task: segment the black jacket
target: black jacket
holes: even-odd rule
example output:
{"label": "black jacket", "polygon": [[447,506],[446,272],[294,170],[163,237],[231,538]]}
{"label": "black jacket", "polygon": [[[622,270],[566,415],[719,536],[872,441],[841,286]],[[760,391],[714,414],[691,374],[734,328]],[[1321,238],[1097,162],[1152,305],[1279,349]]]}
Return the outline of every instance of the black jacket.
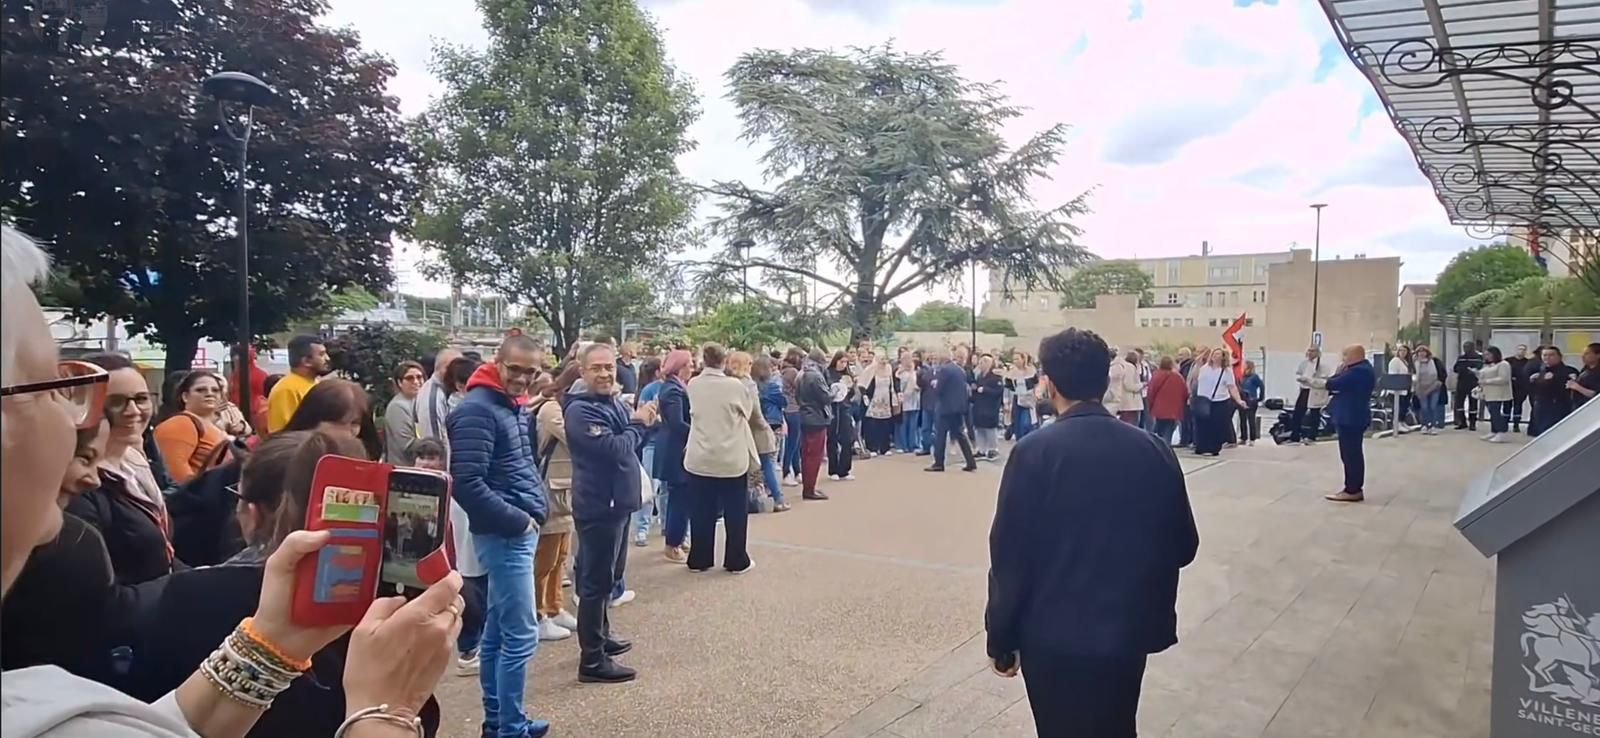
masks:
{"label": "black jacket", "polygon": [[1478,384],[1477,374],[1470,370],[1483,369],[1484,363],[1482,355],[1475,352],[1470,354],[1464,353],[1458,357],[1452,368],[1453,373],[1457,376],[1456,393],[1464,395]]}
{"label": "black jacket", "polygon": [[828,380],[824,378],[820,369],[813,365],[808,365],[801,372],[796,384],[796,397],[800,410],[801,419],[803,427],[827,427],[831,424],[833,417],[832,403]]}
{"label": "black jacket", "polygon": [[585,393],[569,399],[564,409],[567,442],[572,464],[572,503],[574,520],[603,520],[621,514],[630,514],[642,507],[640,454],[649,437],[648,428],[632,419],[620,399],[610,394]]}
{"label": "black jacket", "polygon": [[[262,568],[258,565],[227,565],[182,571],[171,576],[133,650],[134,655],[125,692],[141,700],[153,701],[182,684],[243,619],[255,612],[262,583]],[[341,637],[314,656],[312,669],[294,681],[259,719],[248,735],[254,738],[295,738],[332,735],[347,714],[342,679],[349,635]],[[431,696],[420,711],[426,735],[435,736],[441,718],[438,703]]]}
{"label": "black jacket", "polygon": [[973,427],[978,428],[998,428],[1004,393],[1004,378],[993,371],[977,379],[972,396],[972,409]]}
{"label": "black jacket", "polygon": [[1511,381],[1514,391],[1520,393],[1526,393],[1529,371],[1530,358],[1520,358],[1512,356],[1505,359],[1511,368]]}
{"label": "black jacket", "polygon": [[673,378],[663,381],[657,401],[660,414],[660,425],[655,437],[654,466],[653,477],[671,485],[685,485],[689,479],[682,465],[690,429],[690,408],[684,384]]}
{"label": "black jacket", "polygon": [[129,482],[119,474],[100,469],[101,487],[70,500],[66,510],[100,532],[113,565],[117,584],[135,584],[150,581],[171,573],[174,561],[173,554],[165,527],[167,523],[161,511],[131,491]]}
{"label": "black jacket", "polygon": [[993,657],[1020,650],[1025,664],[1031,651],[1062,655],[1133,656],[1159,652],[1177,643],[1175,606],[1180,568],[1193,561],[1199,542],[1181,468],[1169,444],[1138,427],[1120,421],[1097,403],[1078,403],[1052,423],[1029,434],[1013,448],[1004,471],[990,535],[991,564],[986,615],[988,653]]}
{"label": "black jacket", "polygon": [[4,629],[0,633],[0,664],[6,670],[46,664],[58,666],[80,677],[121,688],[125,681],[114,665],[112,649],[132,645],[147,605],[158,599],[168,576],[137,585],[120,585],[115,582],[112,564],[99,531],[72,514],[64,514],[61,534],[54,540],[34,550],[3,604]]}
{"label": "black jacket", "polygon": [[638,388],[637,372],[633,366],[619,358],[617,362],[616,381],[621,388],[621,392],[625,394],[637,394]]}

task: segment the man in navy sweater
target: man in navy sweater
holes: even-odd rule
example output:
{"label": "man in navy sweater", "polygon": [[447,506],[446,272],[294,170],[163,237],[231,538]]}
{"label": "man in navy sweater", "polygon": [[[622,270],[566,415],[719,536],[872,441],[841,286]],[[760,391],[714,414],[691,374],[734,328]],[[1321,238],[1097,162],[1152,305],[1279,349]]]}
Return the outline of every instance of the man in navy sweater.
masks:
{"label": "man in navy sweater", "polygon": [[1328,409],[1337,433],[1341,461],[1344,467],[1344,485],[1342,491],[1324,496],[1330,501],[1343,502],[1359,502],[1364,500],[1364,483],[1365,467],[1363,441],[1371,422],[1371,400],[1376,382],[1376,372],[1366,355],[1366,348],[1358,343],[1345,347],[1342,355],[1343,363],[1334,375],[1325,380],[1325,385],[1331,396]]}
{"label": "man in navy sweater", "polygon": [[467,514],[477,557],[486,574],[488,591],[484,630],[479,646],[479,677],[485,712],[483,735],[501,738],[537,738],[549,732],[548,721],[527,719],[523,709],[527,667],[538,645],[534,605],[533,568],[539,530],[546,517],[549,502],[534,462],[523,403],[531,383],[539,372],[537,343],[525,335],[507,337],[498,348],[494,360],[479,367],[465,385],[466,398],[446,419],[454,499]]}
{"label": "man in navy sweater", "polygon": [[1058,414],[1056,421],[1021,438],[1006,461],[990,535],[991,563],[986,614],[987,650],[996,672],[1007,677],[1023,674],[1039,736],[1132,737],[1147,654],[1160,652],[1177,643],[1175,606],[1180,570],[1195,558],[1198,538],[1182,471],[1168,441],[1120,420],[1101,405],[1112,355],[1104,341],[1093,332],[1070,329],[1045,339],[1039,347],[1040,381]]}
{"label": "man in navy sweater", "polygon": [[634,680],[637,671],[617,663],[613,658],[632,649],[631,642],[613,636],[609,628],[608,607],[616,584],[619,559],[626,556],[627,531],[633,513],[642,507],[640,453],[648,438],[648,426],[657,423],[658,411],[655,403],[645,403],[630,413],[617,396],[617,356],[609,344],[594,343],[579,351],[577,357],[586,391],[568,399],[564,412],[567,441],[572,461],[572,506],[580,553],[574,578],[578,597],[577,630],[580,647],[579,682],[616,683]]}
{"label": "man in navy sweater", "polygon": [[977,467],[970,441],[963,431],[970,401],[966,370],[942,350],[937,357],[942,361],[935,373],[933,383],[933,396],[936,415],[932,453],[934,462],[926,471],[942,473],[945,469],[945,461],[949,436],[955,436],[965,461],[964,471],[975,471]]}

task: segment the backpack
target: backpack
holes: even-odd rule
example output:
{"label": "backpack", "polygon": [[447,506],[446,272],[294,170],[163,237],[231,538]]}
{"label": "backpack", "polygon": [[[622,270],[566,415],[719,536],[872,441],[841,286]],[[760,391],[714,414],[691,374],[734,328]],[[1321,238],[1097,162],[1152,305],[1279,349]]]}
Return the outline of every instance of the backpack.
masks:
{"label": "backpack", "polygon": [[559,441],[553,434],[542,444],[538,444],[539,432],[538,419],[539,411],[545,403],[554,400],[546,399],[538,404],[529,408],[529,437],[531,442],[537,446],[534,459],[538,474],[541,481],[548,481],[548,469]]}
{"label": "backpack", "polygon": [[176,558],[191,567],[220,564],[244,548],[243,535],[234,514],[238,499],[237,491],[246,451],[233,448],[229,460],[219,466],[213,466],[166,492],[165,497],[168,515],[171,522],[171,540]]}

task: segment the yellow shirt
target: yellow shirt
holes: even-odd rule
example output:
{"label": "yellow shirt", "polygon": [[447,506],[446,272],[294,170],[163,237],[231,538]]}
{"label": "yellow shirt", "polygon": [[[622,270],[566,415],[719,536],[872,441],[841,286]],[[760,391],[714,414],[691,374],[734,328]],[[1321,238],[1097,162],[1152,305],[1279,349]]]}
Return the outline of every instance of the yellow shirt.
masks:
{"label": "yellow shirt", "polygon": [[306,378],[299,374],[289,373],[275,384],[268,399],[268,407],[267,430],[269,434],[281,431],[288,423],[305,396],[315,384],[316,380]]}

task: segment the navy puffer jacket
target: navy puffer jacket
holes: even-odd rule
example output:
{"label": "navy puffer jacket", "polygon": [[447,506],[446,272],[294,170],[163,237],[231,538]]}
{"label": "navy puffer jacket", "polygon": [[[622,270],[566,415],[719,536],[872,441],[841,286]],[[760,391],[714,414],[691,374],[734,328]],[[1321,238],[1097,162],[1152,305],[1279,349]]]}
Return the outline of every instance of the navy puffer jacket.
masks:
{"label": "navy puffer jacket", "polygon": [[497,371],[492,364],[484,364],[469,382],[466,397],[448,416],[446,423],[450,451],[449,469],[454,481],[453,497],[467,514],[472,533],[517,536],[526,531],[530,519],[543,526],[548,508],[546,492],[536,469],[525,409],[516,405],[500,386],[498,376],[484,377]]}

